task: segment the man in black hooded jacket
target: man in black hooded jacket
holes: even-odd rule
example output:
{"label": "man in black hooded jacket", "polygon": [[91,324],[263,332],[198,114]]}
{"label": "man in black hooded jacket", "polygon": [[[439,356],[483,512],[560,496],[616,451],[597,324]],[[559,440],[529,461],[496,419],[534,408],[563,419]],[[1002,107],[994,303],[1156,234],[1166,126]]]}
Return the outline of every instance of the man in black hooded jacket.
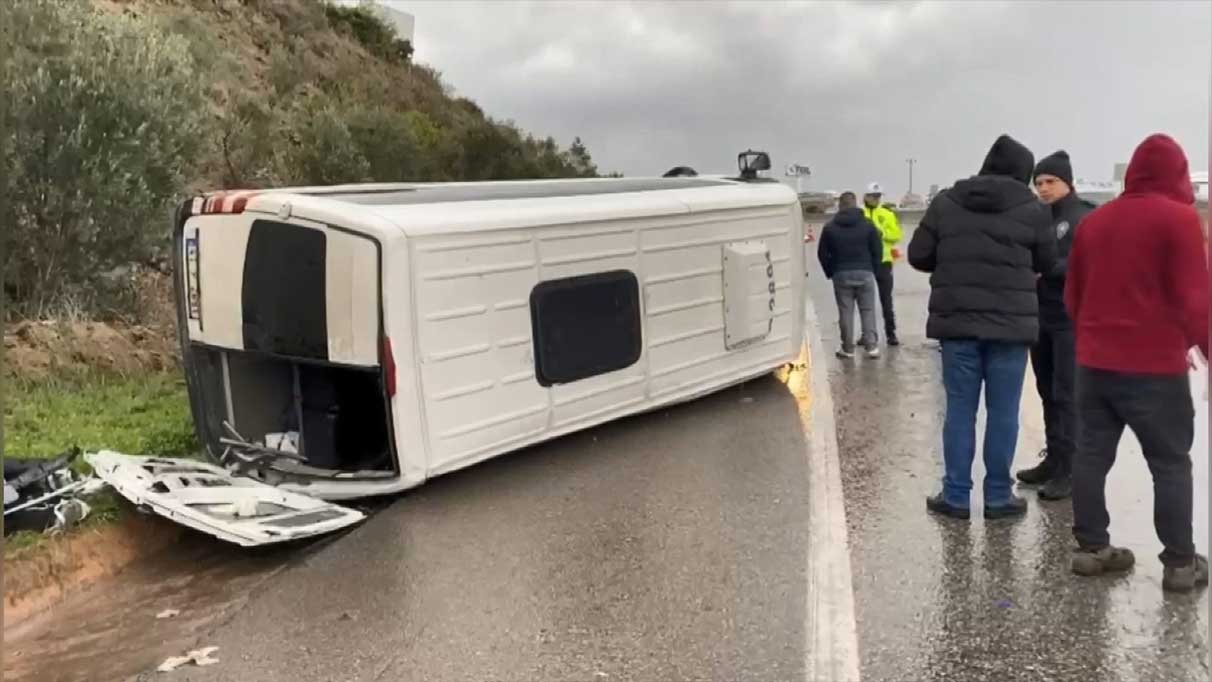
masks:
{"label": "man in black hooded jacket", "polygon": [[845,192],[840,196],[838,214],[823,228],[818,247],[818,257],[826,278],[832,280],[838,309],[841,344],[836,356],[845,359],[852,358],[854,353],[853,316],[856,302],[860,311],[861,343],[870,358],[878,357],[877,334],[875,324],[875,301],[877,289],[875,274],[880,269],[883,253],[881,233],[857,206],[857,198],[853,192]]}
{"label": "man in black hooded jacket", "polygon": [[1038,339],[1039,325],[1036,274],[1052,271],[1057,256],[1048,212],[1029,188],[1035,160],[1029,149],[1004,134],[992,146],[977,176],[961,181],[932,201],[908,247],[908,260],[915,269],[932,273],[927,336],[941,341],[946,410],[943,437],[945,468],[941,492],[927,499],[928,511],[966,520],[970,515],[971,468],[975,453],[977,412],[983,384],[987,416],[983,452],[987,472],[983,487],[986,519],[1022,517],[1027,503],[1013,494],[1011,472],[1019,426],[1018,414],[1029,348]]}
{"label": "man in black hooded jacket", "polygon": [[1018,480],[1028,484],[1043,484],[1038,496],[1044,500],[1064,500],[1071,496],[1070,472],[1072,459],[1076,446],[1075,378],[1076,358],[1074,331],[1063,302],[1068,256],[1079,221],[1096,206],[1079,198],[1073,187],[1073,174],[1068,154],[1062,149],[1041,160],[1034,170],[1034,181],[1039,198],[1050,208],[1058,256],[1055,266],[1039,278],[1037,285],[1040,313],[1040,336],[1031,351],[1031,362],[1043,408],[1046,438],[1043,461],[1037,466],[1017,472]]}

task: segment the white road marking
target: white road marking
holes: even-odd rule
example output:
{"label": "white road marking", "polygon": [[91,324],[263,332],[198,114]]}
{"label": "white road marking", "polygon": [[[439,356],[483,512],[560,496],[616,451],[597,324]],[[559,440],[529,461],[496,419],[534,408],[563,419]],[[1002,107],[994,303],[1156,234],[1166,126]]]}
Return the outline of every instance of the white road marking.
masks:
{"label": "white road marking", "polygon": [[810,408],[806,426],[809,430],[809,474],[810,522],[808,562],[807,645],[806,677],[809,682],[860,682],[857,628],[855,620],[850,558],[833,403],[825,363],[826,354],[821,341],[815,308],[810,297],[805,296],[805,336],[809,357]]}

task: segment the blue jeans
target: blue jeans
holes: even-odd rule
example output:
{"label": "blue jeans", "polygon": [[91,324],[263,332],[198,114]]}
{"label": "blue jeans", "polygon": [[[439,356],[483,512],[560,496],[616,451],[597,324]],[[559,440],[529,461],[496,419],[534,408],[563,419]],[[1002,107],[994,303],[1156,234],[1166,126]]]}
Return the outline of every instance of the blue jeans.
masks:
{"label": "blue jeans", "polygon": [[1003,506],[1010,501],[1012,487],[1011,470],[1018,434],[1020,401],[1029,349],[1029,344],[971,340],[943,340],[942,345],[943,381],[947,400],[943,436],[945,468],[943,491],[945,501],[953,506],[968,508],[972,485],[971,474],[976,442],[976,418],[983,383],[987,416],[983,451],[986,473],[983,487],[985,507]]}

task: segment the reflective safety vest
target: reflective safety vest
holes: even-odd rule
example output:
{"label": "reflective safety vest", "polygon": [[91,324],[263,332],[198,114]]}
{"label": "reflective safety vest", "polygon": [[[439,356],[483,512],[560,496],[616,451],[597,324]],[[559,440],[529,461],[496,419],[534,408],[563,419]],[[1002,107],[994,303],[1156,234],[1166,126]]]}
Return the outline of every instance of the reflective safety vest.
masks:
{"label": "reflective safety vest", "polygon": [[876,227],[882,235],[883,251],[883,263],[890,263],[894,260],[892,251],[893,247],[901,241],[903,236],[899,222],[894,212],[882,206],[872,209],[864,205],[863,210],[864,214]]}

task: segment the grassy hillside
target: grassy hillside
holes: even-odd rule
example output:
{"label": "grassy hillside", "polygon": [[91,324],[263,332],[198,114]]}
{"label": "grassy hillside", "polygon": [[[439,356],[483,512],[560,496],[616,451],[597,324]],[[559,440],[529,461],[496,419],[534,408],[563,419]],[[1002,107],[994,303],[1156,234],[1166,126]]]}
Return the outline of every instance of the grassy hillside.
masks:
{"label": "grassy hillside", "polygon": [[339,9],[318,0],[26,0],[0,4],[0,23],[12,32],[13,59],[3,78],[9,122],[3,153],[8,199],[2,259],[9,317],[139,318],[142,308],[135,274],[140,267],[163,267],[168,239],[167,211],[183,195],[197,190],[368,181],[417,181],[595,176],[598,170],[579,139],[563,148],[550,138],[537,138],[486,114],[473,101],[455,96],[434,68],[412,62],[412,48],[365,8]]}

